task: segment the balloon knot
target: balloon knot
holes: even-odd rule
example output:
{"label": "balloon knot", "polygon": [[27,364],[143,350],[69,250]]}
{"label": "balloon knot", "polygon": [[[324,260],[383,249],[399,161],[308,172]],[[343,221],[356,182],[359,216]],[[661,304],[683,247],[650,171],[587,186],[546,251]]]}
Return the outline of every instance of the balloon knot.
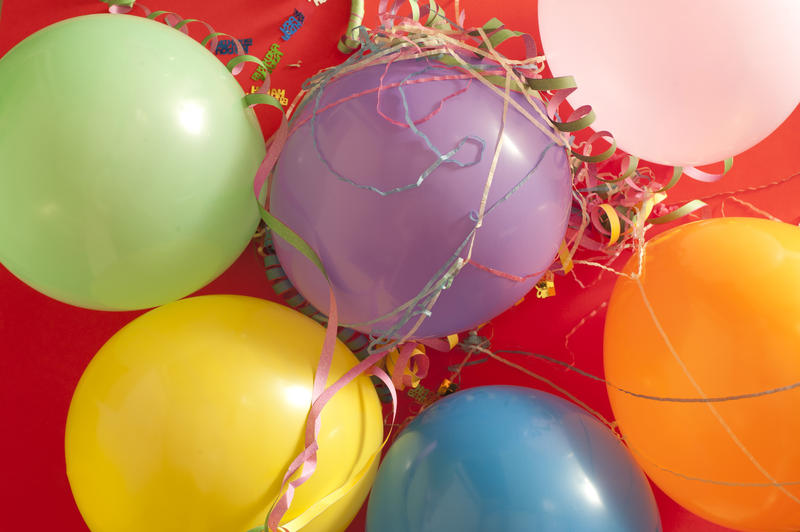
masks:
{"label": "balloon knot", "polygon": [[488,350],[490,350],[491,346],[489,339],[485,337],[478,335],[476,331],[472,330],[458,345],[463,351],[469,354],[476,354]]}

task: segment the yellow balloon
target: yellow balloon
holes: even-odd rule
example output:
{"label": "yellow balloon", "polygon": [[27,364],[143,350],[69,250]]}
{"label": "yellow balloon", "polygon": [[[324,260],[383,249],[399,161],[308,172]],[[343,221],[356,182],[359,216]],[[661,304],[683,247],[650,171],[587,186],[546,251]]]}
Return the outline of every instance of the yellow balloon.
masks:
{"label": "yellow balloon", "polygon": [[[301,451],[306,417],[310,406],[312,382],[324,336],[323,327],[298,312],[264,300],[240,296],[213,296],[185,299],[148,312],[121,329],[100,350],[85,371],[74,393],[67,420],[65,443],[67,472],[74,497],[87,525],[94,532],[243,532],[263,523],[289,462]],[[380,403],[370,380],[362,375],[335,395],[323,411],[316,473],[298,489],[285,523],[362,471],[382,441],[383,427]],[[377,462],[352,490],[303,528],[303,532],[344,531],[361,506],[374,479]],[[341,342],[337,342],[328,385],[358,362]]]}

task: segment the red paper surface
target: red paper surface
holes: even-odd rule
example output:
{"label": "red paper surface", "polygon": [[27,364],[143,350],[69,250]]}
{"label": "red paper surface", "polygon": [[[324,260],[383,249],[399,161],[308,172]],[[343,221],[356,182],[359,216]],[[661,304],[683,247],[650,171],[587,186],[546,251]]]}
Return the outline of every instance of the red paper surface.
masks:
{"label": "red paper surface", "polygon": [[[62,532],[87,531],[74,504],[65,474],[63,432],[71,394],[86,364],[105,341],[140,312],[108,313],[79,309],[55,301],[31,290],[0,266],[0,418],[3,436],[0,440],[0,530],[45,530],[57,527]],[[285,90],[291,102],[303,80],[322,68],[344,60],[335,45],[348,20],[350,1],[332,0],[315,8],[314,3],[290,0],[239,0],[208,2],[181,0],[151,0],[146,5],[152,9],[176,11],[183,16],[202,19],[221,31],[254,41],[248,53],[261,57],[280,37],[279,26],[297,7],[306,15],[304,26],[287,42],[280,41],[284,57],[272,77],[272,87]],[[590,373],[601,374],[603,309],[599,307],[609,296],[614,280],[608,273],[598,279],[598,271],[578,266],[575,273],[588,288],[582,289],[572,278],[557,278],[557,297],[542,300],[531,297],[496,319],[482,333],[491,336],[493,349],[517,349],[545,354],[571,362]],[[800,111],[796,111],[771,137],[736,159],[733,171],[717,184],[706,185],[684,181],[670,193],[669,201],[684,200],[769,183],[800,172]],[[5,0],[0,15],[0,56],[27,35],[67,17],[105,11],[106,5],[92,0]],[[254,246],[250,246],[230,269],[200,293],[232,293],[275,299]],[[514,29],[536,34],[536,3],[527,1],[487,2],[480,0],[462,0],[469,25],[480,25],[495,15]],[[603,385],[556,367],[528,359],[513,360],[550,379],[607,416],[611,416]],[[792,224],[800,223],[800,210],[793,199],[800,197],[800,178],[762,191],[740,193],[738,197]],[[550,389],[527,376],[493,361],[465,369],[462,385],[513,384]],[[691,515],[655,489],[665,531],[726,531]],[[433,354],[431,376],[422,383],[436,389],[448,365],[462,360],[461,351],[450,354]],[[715,214],[758,215],[744,206],[717,198],[713,202]],[[276,123],[274,110],[258,110],[268,136]],[[374,20],[378,0],[367,0],[367,24]],[[401,419],[414,403],[401,392]],[[348,530],[363,531],[363,512]],[[251,88],[250,69],[239,78],[246,89]],[[565,343],[565,338],[584,317],[586,322]]]}

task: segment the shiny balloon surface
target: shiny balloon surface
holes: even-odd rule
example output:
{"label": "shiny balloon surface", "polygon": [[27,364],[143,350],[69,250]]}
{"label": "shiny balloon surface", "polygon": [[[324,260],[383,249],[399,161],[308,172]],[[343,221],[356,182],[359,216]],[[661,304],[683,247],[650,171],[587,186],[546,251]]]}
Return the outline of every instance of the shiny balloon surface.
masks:
{"label": "shiny balloon surface", "polygon": [[547,393],[513,386],[486,386],[460,391],[438,402],[418,416],[393,443],[381,466],[368,505],[367,532],[522,532],[539,531],[654,532],[660,530],[659,516],[649,484],[628,452],[611,431],[586,412],[573,404]]}

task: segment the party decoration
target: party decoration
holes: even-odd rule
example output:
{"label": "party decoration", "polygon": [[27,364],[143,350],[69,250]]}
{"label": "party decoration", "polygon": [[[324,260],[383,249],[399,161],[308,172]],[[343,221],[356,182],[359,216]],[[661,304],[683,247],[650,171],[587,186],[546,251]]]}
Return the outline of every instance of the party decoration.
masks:
{"label": "party decoration", "polygon": [[574,76],[578,89],[569,99],[574,107],[590,104],[596,113],[595,131],[610,130],[621,149],[647,160],[670,165],[696,165],[720,161],[745,151],[766,137],[786,119],[800,101],[800,72],[794,67],[800,57],[800,4],[792,0],[765,0],[755,5],[748,0],[660,1],[619,0],[612,3],[589,0],[539,0],[539,27],[548,64],[555,76]]}
{"label": "party decoration", "polygon": [[254,114],[243,102],[243,90],[217,58],[192,38],[161,23],[137,17],[105,14],[74,18],[49,26],[24,40],[0,60],[0,230],[0,260],[16,276],[39,291],[70,304],[106,311],[153,307],[182,297],[209,283],[239,256],[254,232],[259,215],[250,184],[265,152],[260,128]]}
{"label": "party decoration", "polygon": [[[605,376],[611,384],[608,391],[615,416],[634,455],[653,481],[680,504],[708,520],[739,530],[775,531],[800,529],[800,418],[797,414],[800,386],[800,227],[750,217],[698,221],[671,230],[646,243],[640,278],[619,277],[610,301],[606,321],[604,348]],[[623,273],[632,277],[639,272],[639,258],[631,258]]]}
{"label": "party decoration", "polygon": [[270,96],[271,96],[282,105],[284,106],[288,104],[288,99],[285,93],[285,89],[272,88],[270,91]]}
{"label": "party decoration", "polygon": [[267,51],[263,59],[263,64],[257,68],[251,76],[251,79],[256,80],[256,81],[265,79],[267,73],[272,73],[283,57],[283,53],[280,49],[280,43],[273,43]]}
{"label": "party decoration", "polygon": [[[231,54],[236,55],[238,51],[237,49],[237,39],[220,39],[215,49],[215,54],[220,55],[226,55]],[[254,43],[252,38],[239,39],[238,42],[242,47],[244,53],[247,54],[250,46]]]}
{"label": "party decoration", "polygon": [[[341,75],[329,72],[311,82],[313,88],[292,120],[291,133],[277,165],[271,189],[270,211],[316,250],[334,288],[342,323],[361,331],[396,338],[410,332],[421,314],[431,314],[412,335],[417,338],[442,336],[482,324],[520,300],[551,265],[564,236],[571,199],[568,157],[563,142],[536,102],[512,91],[508,102],[462,66],[447,65],[429,58],[412,59],[407,53],[386,64],[368,65],[349,63]],[[312,263],[278,236],[274,237],[278,257],[293,286],[320,311],[328,308],[328,283]],[[488,60],[472,66],[489,74],[500,68]]]}
{"label": "party decoration", "polygon": [[287,19],[280,28],[282,34],[281,38],[285,41],[288,41],[301,27],[304,21],[304,15],[299,10],[295,9],[294,14]]}
{"label": "party decoration", "polygon": [[[301,447],[312,394],[312,382],[324,336],[323,327],[295,311],[267,301],[239,296],[208,296],[185,299],[153,310],[131,322],[106,343],[88,366],[75,391],[65,428],[67,473],[76,502],[90,529],[95,532],[158,531],[243,531],[262,524],[280,486],[284,471]],[[361,376],[341,389],[326,406],[318,439],[317,467],[313,477],[296,491],[287,519],[293,518],[361,472],[381,443],[383,423],[380,404],[368,378]],[[363,503],[375,473],[375,466],[346,495],[303,528],[303,532],[343,531]],[[358,362],[342,343],[337,343],[328,383],[332,383]]]}
{"label": "party decoration", "polygon": [[367,532],[501,531],[526,532],[537,530],[557,530],[654,532],[661,529],[655,501],[647,481],[619,440],[596,419],[573,404],[544,392],[514,386],[487,386],[460,391],[440,400],[419,415],[394,442],[381,465],[369,502],[367,517]]}

